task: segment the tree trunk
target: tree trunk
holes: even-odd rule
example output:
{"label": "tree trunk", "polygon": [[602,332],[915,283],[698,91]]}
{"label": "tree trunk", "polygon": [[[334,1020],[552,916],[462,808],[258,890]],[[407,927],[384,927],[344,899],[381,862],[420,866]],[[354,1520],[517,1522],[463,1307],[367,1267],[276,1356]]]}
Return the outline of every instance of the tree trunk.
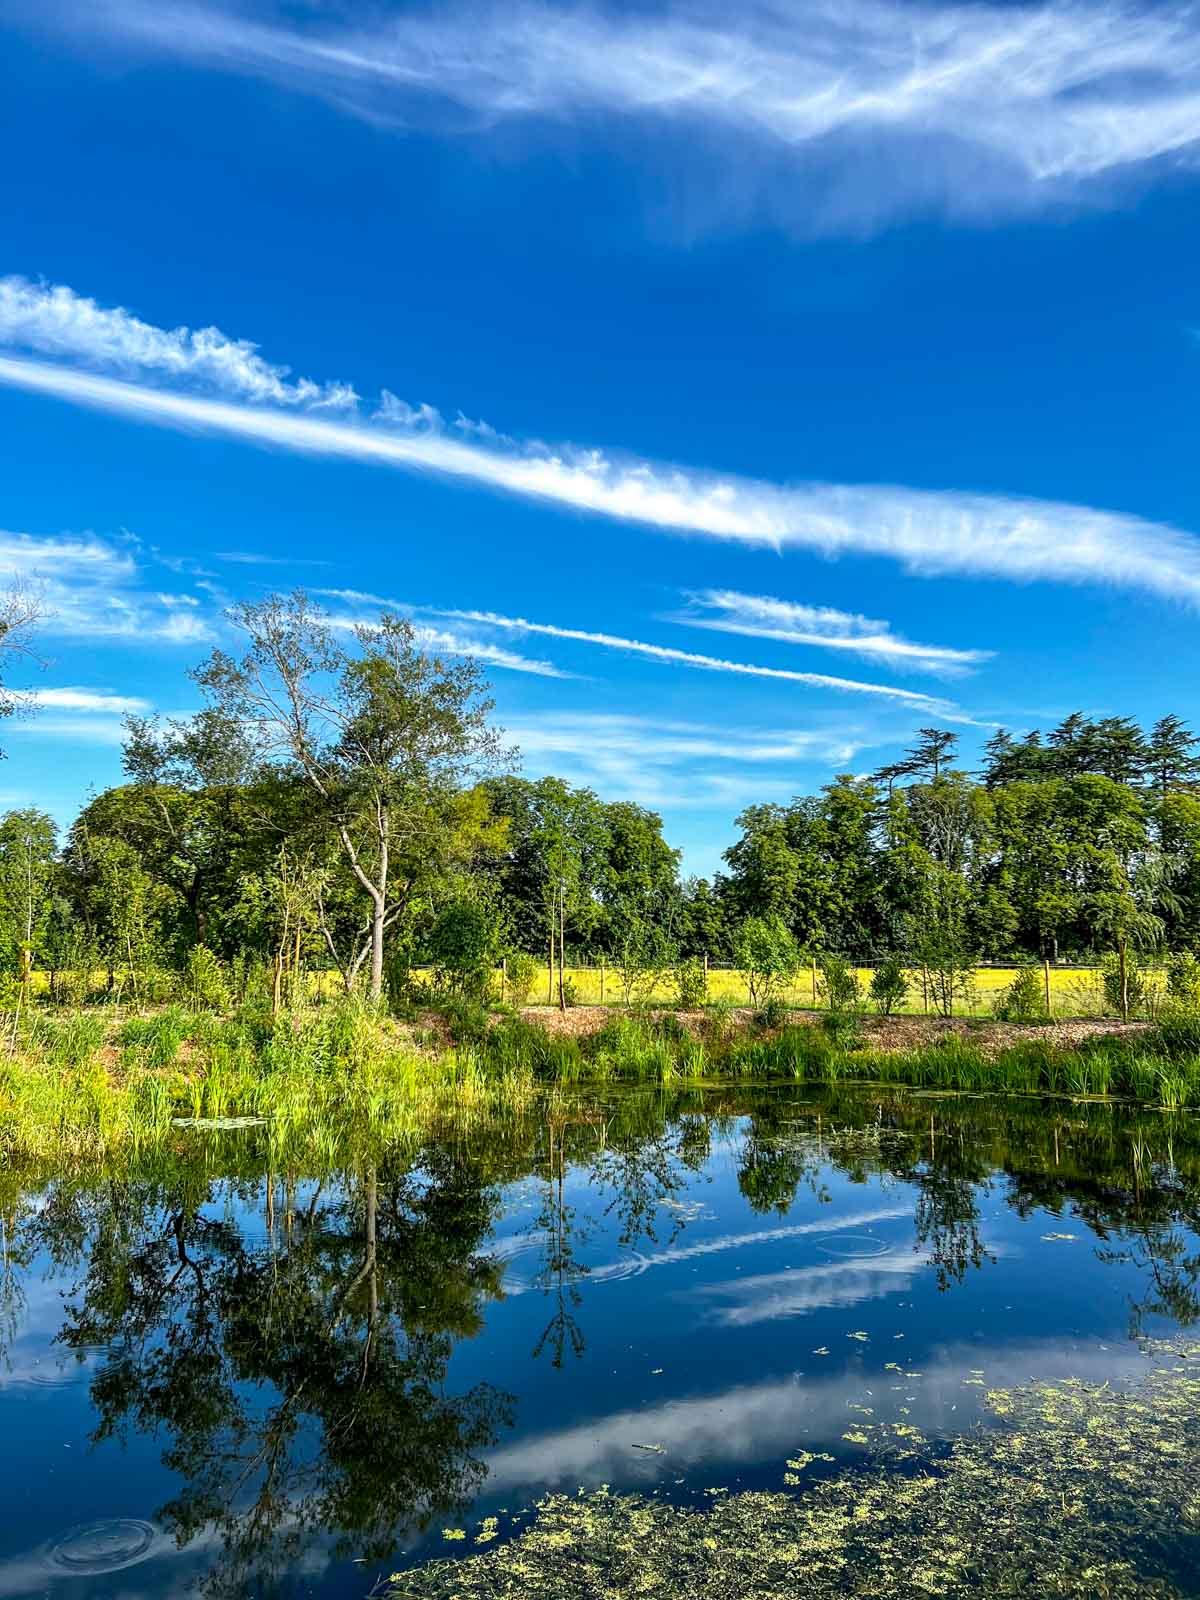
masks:
{"label": "tree trunk", "polygon": [[371,968],[369,997],[373,1003],[378,1002],[382,996],[383,980],[384,928],[386,906],[382,893],[374,901],[373,906],[371,932]]}
{"label": "tree trunk", "polygon": [[565,914],[565,893],[564,886],[560,880],[559,891],[559,977],[558,982],[559,1004],[560,1011],[565,1011],[564,960]]}
{"label": "tree trunk", "polygon": [[1118,946],[1118,951],[1121,997],[1121,1006],[1122,1020],[1129,1021],[1129,995],[1127,957],[1127,945],[1125,939],[1120,939]]}

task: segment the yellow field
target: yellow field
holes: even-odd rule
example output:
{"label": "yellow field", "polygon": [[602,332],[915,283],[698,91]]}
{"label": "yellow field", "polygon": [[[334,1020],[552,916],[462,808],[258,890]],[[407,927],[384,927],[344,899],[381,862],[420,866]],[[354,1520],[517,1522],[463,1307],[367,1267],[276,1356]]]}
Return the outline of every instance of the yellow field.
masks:
{"label": "yellow field", "polygon": [[[1066,1017],[1097,1015],[1103,1010],[1100,972],[1096,968],[1050,967],[1050,1007],[1053,1014]],[[622,1004],[619,974],[611,967],[566,968],[566,976],[574,988],[576,1004]],[[965,1015],[990,1015],[997,995],[1015,979],[1016,967],[986,967],[975,970],[975,1001],[969,1006],[956,1001],[955,1012]],[[708,973],[708,1001],[726,1000],[736,1005],[749,1005],[749,993],[744,975],[735,969],[713,968]],[[819,971],[807,969],[791,987],[780,993],[785,1002],[796,1007],[822,1008]],[[557,971],[552,983],[544,967],[529,996],[529,1004],[557,1004]],[[919,976],[902,1010],[912,1015],[925,1011]],[[668,1003],[674,1000],[674,988],[669,978],[659,983],[649,999]],[[857,968],[864,1004],[874,969]],[[1161,985],[1162,974],[1148,971],[1144,975],[1148,984]]]}
{"label": "yellow field", "polygon": [[[1104,1010],[1100,973],[1096,968],[1050,967],[1050,1009],[1055,1016],[1084,1017],[1100,1015]],[[565,975],[573,987],[576,1004],[621,1006],[623,999],[619,973],[612,967],[567,967]],[[990,1016],[997,996],[1016,976],[1016,967],[982,967],[975,971],[973,1004],[955,1001],[956,1015]],[[744,976],[739,970],[713,967],[708,974],[707,1000],[749,1005],[749,990]],[[786,1004],[802,1008],[823,1008],[819,971],[810,968],[801,973],[796,982],[779,994]],[[312,971],[305,974],[305,990],[314,998],[332,998],[342,992],[341,977],[336,971]],[[529,1005],[557,1004],[557,969],[552,978],[544,966],[529,996]],[[673,982],[666,976],[647,997],[651,1003],[671,1004],[676,1000]],[[919,976],[900,1011],[918,1015],[926,1010]],[[864,1009],[870,1009],[867,994],[874,969],[857,968]],[[32,974],[34,994],[43,994],[49,989],[49,975],[40,969]],[[117,974],[119,987],[126,1002],[136,999],[136,988],[125,975]],[[1165,979],[1162,971],[1142,970],[1147,987],[1161,990]],[[502,973],[496,969],[494,995],[501,999]],[[93,976],[97,989],[103,985],[106,975],[99,972]]]}

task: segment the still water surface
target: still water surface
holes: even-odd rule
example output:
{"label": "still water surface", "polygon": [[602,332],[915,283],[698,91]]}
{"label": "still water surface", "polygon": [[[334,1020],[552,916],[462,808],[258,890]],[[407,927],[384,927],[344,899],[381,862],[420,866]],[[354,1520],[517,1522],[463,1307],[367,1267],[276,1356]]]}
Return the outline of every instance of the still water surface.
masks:
{"label": "still water surface", "polygon": [[900,1419],[945,1440],[981,1421],[985,1390],[1052,1376],[1129,1381],[1147,1365],[1141,1339],[1172,1334],[1200,1318],[1200,1126],[1109,1106],[843,1090],[737,1089],[674,1096],[638,1091],[560,1099],[394,1156],[359,1157],[333,1172],[268,1172],[264,1131],[180,1132],[175,1154],[94,1175],[0,1174],[0,1595],[162,1600],[187,1594],[364,1597],[382,1573],[518,1533],[544,1491],[608,1485],[701,1502],[713,1489],[782,1488],[787,1457],[802,1449],[834,1457],[816,1470],[838,1473],[861,1458],[855,1426]]}

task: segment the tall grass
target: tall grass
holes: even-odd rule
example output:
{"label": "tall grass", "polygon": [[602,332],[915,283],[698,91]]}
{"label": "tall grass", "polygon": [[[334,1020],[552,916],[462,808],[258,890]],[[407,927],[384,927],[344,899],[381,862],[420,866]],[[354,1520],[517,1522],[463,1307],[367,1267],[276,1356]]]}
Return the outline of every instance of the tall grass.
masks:
{"label": "tall grass", "polygon": [[1070,1049],[1028,1038],[989,1054],[967,1037],[952,1034],[913,1050],[875,1050],[854,1033],[808,1025],[736,1030],[719,1016],[697,1033],[671,1014],[623,1012],[590,1038],[561,1037],[515,1016],[464,1030],[458,1042],[417,1039],[363,1003],[347,999],[273,1020],[253,1011],[223,1016],[195,1014],[174,1006],[127,1022],[93,1011],[29,1018],[13,1049],[0,1058],[0,1160],[24,1156],[80,1158],[162,1143],[179,1136],[179,1119],[205,1124],[232,1118],[262,1119],[274,1151],[413,1141],[448,1118],[463,1119],[526,1103],[549,1086],[591,1083],[689,1084],[715,1080],[798,1081],[820,1084],[862,1079],[927,1091],[1124,1097],[1178,1112],[1200,1107],[1200,1019],[1179,1014],[1136,1036],[1097,1036]]}

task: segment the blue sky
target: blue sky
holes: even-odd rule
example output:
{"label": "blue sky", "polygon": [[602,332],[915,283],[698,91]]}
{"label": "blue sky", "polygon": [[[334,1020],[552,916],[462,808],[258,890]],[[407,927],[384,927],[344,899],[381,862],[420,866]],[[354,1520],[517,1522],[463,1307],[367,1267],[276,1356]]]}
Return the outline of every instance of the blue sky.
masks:
{"label": "blue sky", "polygon": [[1200,719],[1193,639],[1200,580],[1195,430],[1200,328],[1200,23],[1184,9],[1083,5],[500,6],[16,3],[0,22],[0,126],[9,148],[0,272],[0,575],[37,586],[47,608],[35,714],[5,727],[2,803],[42,803],[66,821],[90,790],[118,780],[121,713],[196,708],[186,671],[229,634],[223,606],[301,583],[344,621],[403,604],[435,647],[474,653],[489,667],[499,713],[532,776],[548,770],[660,809],[690,871],[712,871],[740,809],[892,760],[919,724],[955,722],[971,755],[996,723],[1024,731],[1075,710]]}

